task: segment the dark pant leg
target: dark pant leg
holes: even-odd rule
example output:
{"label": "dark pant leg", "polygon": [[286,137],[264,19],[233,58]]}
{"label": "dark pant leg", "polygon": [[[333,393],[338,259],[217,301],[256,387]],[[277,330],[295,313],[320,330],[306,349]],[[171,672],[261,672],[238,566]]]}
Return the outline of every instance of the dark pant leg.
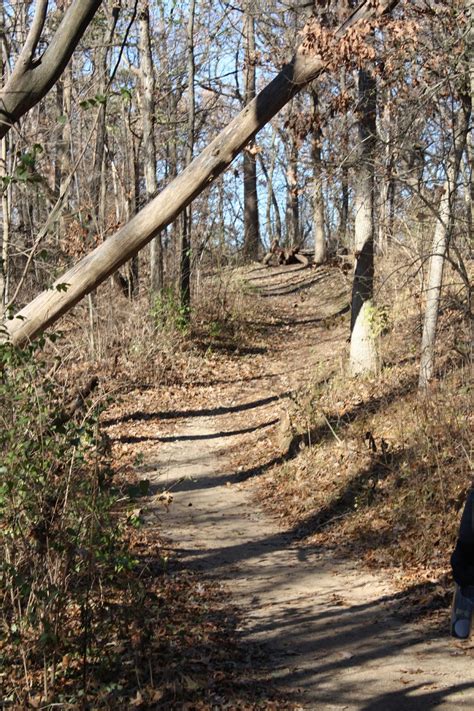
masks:
{"label": "dark pant leg", "polygon": [[469,586],[474,586],[474,488],[471,488],[468,493],[466,502],[461,519],[458,537],[455,548],[451,557],[451,562],[454,580],[463,588]]}

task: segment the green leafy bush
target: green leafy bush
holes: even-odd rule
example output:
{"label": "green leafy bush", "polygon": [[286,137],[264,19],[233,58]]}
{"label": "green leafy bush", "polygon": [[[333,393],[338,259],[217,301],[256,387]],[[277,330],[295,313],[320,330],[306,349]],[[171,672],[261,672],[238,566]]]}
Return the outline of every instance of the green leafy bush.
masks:
{"label": "green leafy bush", "polygon": [[167,289],[155,296],[151,309],[151,314],[153,321],[157,328],[161,328],[175,330],[185,333],[189,326],[189,310],[187,306],[182,305],[172,289]]}
{"label": "green leafy bush", "polygon": [[46,699],[64,670],[58,662],[66,656],[75,660],[76,674],[85,678],[88,659],[98,642],[105,604],[102,586],[133,566],[111,510],[115,502],[100,442],[97,409],[86,404],[85,412],[71,416],[65,405],[61,388],[48,375],[48,369],[39,344],[20,350],[7,343],[0,343],[0,537],[1,548],[0,573],[2,643],[0,647],[0,667],[11,669],[10,702],[24,702],[17,692],[32,693],[39,683]]}

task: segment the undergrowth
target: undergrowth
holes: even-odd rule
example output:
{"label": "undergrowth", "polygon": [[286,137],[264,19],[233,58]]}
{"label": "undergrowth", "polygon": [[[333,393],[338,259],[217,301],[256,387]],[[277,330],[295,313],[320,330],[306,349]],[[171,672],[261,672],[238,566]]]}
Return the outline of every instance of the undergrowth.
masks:
{"label": "undergrowth", "polygon": [[208,279],[193,297],[191,313],[186,313],[173,290],[169,289],[151,298],[143,292],[130,300],[109,283],[99,288],[91,303],[81,303],[62,321],[62,330],[65,336],[58,347],[65,366],[70,370],[85,372],[93,371],[107,378],[116,392],[127,392],[130,388],[187,385],[199,380],[206,369],[206,357],[215,355],[224,357],[251,352],[257,333],[252,321],[258,305],[245,300],[240,281],[231,273],[223,272]]}
{"label": "undergrowth", "polygon": [[[250,709],[258,706],[260,697],[269,699],[269,690],[255,685],[256,662],[249,663],[250,650],[239,647],[234,630],[238,620],[225,605],[219,610],[221,592],[216,586],[203,584],[181,574],[168,574],[158,530],[142,528],[141,504],[133,500],[143,494],[139,481],[127,481],[111,459],[112,447],[99,422],[105,397],[85,401],[77,411],[69,406],[79,382],[94,373],[109,391],[121,394],[143,385],[163,386],[191,382],[211,369],[222,342],[243,345],[245,317],[236,294],[225,293],[218,284],[214,293],[206,296],[205,318],[187,322],[171,293],[150,304],[144,297],[131,302],[119,295],[111,300],[107,288],[93,299],[92,321],[77,322],[77,313],[63,324],[65,337],[46,339],[21,351],[6,343],[0,344],[0,475],[1,608],[0,699],[5,708],[48,708],[52,705],[76,708],[181,707],[185,703],[217,703],[230,696]],[[86,317],[87,304],[77,308]]]}
{"label": "undergrowth", "polygon": [[101,657],[104,637],[113,625],[103,590],[108,586],[128,586],[127,573],[135,566],[113,512],[116,495],[110,484],[107,458],[98,427],[99,409],[88,402],[78,413],[70,411],[64,402],[62,389],[51,375],[51,363],[44,359],[40,343],[21,350],[3,342],[0,346],[0,448],[1,452],[0,525],[2,556],[0,571],[2,644],[1,649],[2,667],[7,670],[4,703],[24,703],[38,696],[46,701],[53,697],[65,678],[76,677],[84,693],[89,681],[89,671],[95,660]]}
{"label": "undergrowth", "polygon": [[[253,694],[239,686],[242,669],[234,674],[234,659],[243,652],[232,637],[236,622],[219,613],[219,591],[185,577],[164,575],[161,545],[155,530],[140,529],[141,509],[126,513],[131,497],[113,474],[99,426],[99,409],[90,402],[76,417],[66,418],[65,396],[73,382],[91,371],[107,381],[107,389],[123,394],[155,388],[156,397],[146,404],[136,399],[138,433],[150,446],[141,419],[153,428],[160,411],[179,412],[190,388],[206,386],[221,403],[219,386],[257,378],[263,361],[251,357],[275,346],[284,349],[293,310],[301,306],[292,296],[284,315],[259,313],[260,301],[225,274],[205,283],[190,319],[170,292],[151,302],[143,295],[131,301],[104,288],[94,298],[87,326],[77,324],[77,314],[64,323],[67,339],[22,351],[1,345],[1,449],[0,529],[3,558],[1,576],[3,638],[0,661],[8,671],[0,676],[4,702],[13,706],[64,703],[105,708],[167,704],[172,708],[197,699],[219,704],[219,688],[246,704]],[[417,392],[418,353],[422,312],[417,286],[407,273],[403,289],[383,277],[387,266],[378,289],[378,332],[383,368],[377,378],[349,380],[340,352],[335,353],[331,377],[313,372],[313,381],[293,393],[292,419],[301,447],[269,469],[262,479],[261,496],[299,538],[365,559],[367,564],[437,581],[446,573],[466,490],[470,483],[472,414],[466,342],[468,333],[460,290],[449,293],[443,304],[439,327],[436,381],[424,399]],[[334,319],[321,321],[319,335],[330,329]],[[125,436],[131,433],[130,418],[124,417]],[[84,305],[80,323],[87,323]]]}
{"label": "undergrowth", "polygon": [[472,478],[472,395],[467,345],[470,332],[461,285],[450,275],[438,326],[437,377],[424,397],[418,391],[418,358],[422,319],[419,289],[407,271],[404,279],[384,279],[394,265],[380,266],[378,301],[384,315],[384,327],[378,337],[383,365],[380,375],[365,379],[350,379],[345,367],[329,379],[318,385],[307,384],[294,395],[290,412],[293,431],[300,433],[294,441],[300,445],[272,469],[261,488],[262,500],[290,525],[301,539],[330,546],[343,555],[363,556],[370,566],[391,568],[396,577],[432,580],[444,578],[449,569],[449,562],[466,493]]}

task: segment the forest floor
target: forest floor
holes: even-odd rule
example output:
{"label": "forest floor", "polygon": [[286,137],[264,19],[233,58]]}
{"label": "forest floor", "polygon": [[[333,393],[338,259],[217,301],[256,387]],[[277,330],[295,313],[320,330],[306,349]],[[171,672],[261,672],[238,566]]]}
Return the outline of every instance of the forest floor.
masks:
{"label": "forest floor", "polygon": [[[155,693],[139,692],[133,706],[141,708],[250,709],[258,708],[351,709],[457,709],[474,707],[474,645],[454,642],[449,636],[446,587],[440,587],[449,551],[423,576],[382,570],[383,536],[374,550],[365,539],[345,541],[347,520],[377,486],[384,487],[381,474],[374,479],[374,454],[350,446],[349,435],[343,433],[358,417],[335,420],[324,415],[326,449],[318,448],[317,432],[310,421],[304,436],[295,437],[296,421],[305,420],[305,397],[314,398],[332,380],[342,378],[347,352],[347,309],[350,280],[338,269],[256,268],[244,274],[252,309],[246,326],[252,332],[251,345],[230,346],[219,328],[201,343],[206,357],[202,371],[183,384],[133,389],[106,413],[105,426],[112,443],[116,463],[133,461],[134,476],[150,481],[150,494],[140,500],[137,512],[143,523],[135,545],[153,574],[153,585],[172,630],[166,653],[160,648],[161,671],[155,673]],[[364,480],[350,491],[351,512],[340,497],[331,509],[334,494],[326,480],[357,455],[364,460]],[[375,464],[392,472],[398,467],[395,454],[389,462],[385,444]],[[384,530],[383,508],[370,513],[373,532]],[[303,484],[295,486],[287,482],[304,478],[308,468],[314,468]],[[313,447],[319,460],[305,458]],[[380,425],[375,440],[386,436]],[[288,468],[299,458],[297,470]],[[367,426],[361,414],[361,432]]]}

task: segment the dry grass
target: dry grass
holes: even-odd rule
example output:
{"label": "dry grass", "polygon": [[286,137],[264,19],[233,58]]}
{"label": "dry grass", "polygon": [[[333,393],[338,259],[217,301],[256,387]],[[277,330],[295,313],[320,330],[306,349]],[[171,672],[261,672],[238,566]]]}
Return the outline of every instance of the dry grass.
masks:
{"label": "dry grass", "polygon": [[74,383],[90,373],[98,373],[114,392],[125,392],[131,389],[161,386],[186,386],[203,379],[206,374],[206,360],[210,355],[239,353],[255,345],[256,332],[252,325],[252,311],[241,287],[241,280],[236,272],[226,270],[205,281],[195,298],[191,320],[188,322],[175,296],[170,292],[150,302],[148,295],[140,294],[130,301],[110,282],[99,288],[92,298],[85,300],[60,321],[60,330],[63,336],[51,349],[51,355],[59,355],[62,361],[62,371],[69,382]]}
{"label": "dry grass", "polygon": [[[421,332],[422,303],[419,283],[407,267],[400,289],[400,269],[396,264],[384,263],[379,285],[378,300],[383,318],[380,339],[382,367],[380,375],[366,380],[351,380],[344,369],[323,385],[309,387],[295,398],[292,417],[311,444],[302,449],[292,458],[274,467],[266,478],[260,494],[267,505],[299,530],[299,536],[312,542],[333,546],[340,553],[361,556],[372,566],[391,568],[400,578],[414,575],[419,580],[441,579],[449,568],[449,559],[472,470],[471,439],[473,419],[469,364],[465,355],[470,329],[465,317],[462,286],[454,273],[447,274],[448,287],[444,296],[438,334],[437,378],[424,398],[417,390],[419,344]],[[386,278],[392,272],[396,278]]]}

